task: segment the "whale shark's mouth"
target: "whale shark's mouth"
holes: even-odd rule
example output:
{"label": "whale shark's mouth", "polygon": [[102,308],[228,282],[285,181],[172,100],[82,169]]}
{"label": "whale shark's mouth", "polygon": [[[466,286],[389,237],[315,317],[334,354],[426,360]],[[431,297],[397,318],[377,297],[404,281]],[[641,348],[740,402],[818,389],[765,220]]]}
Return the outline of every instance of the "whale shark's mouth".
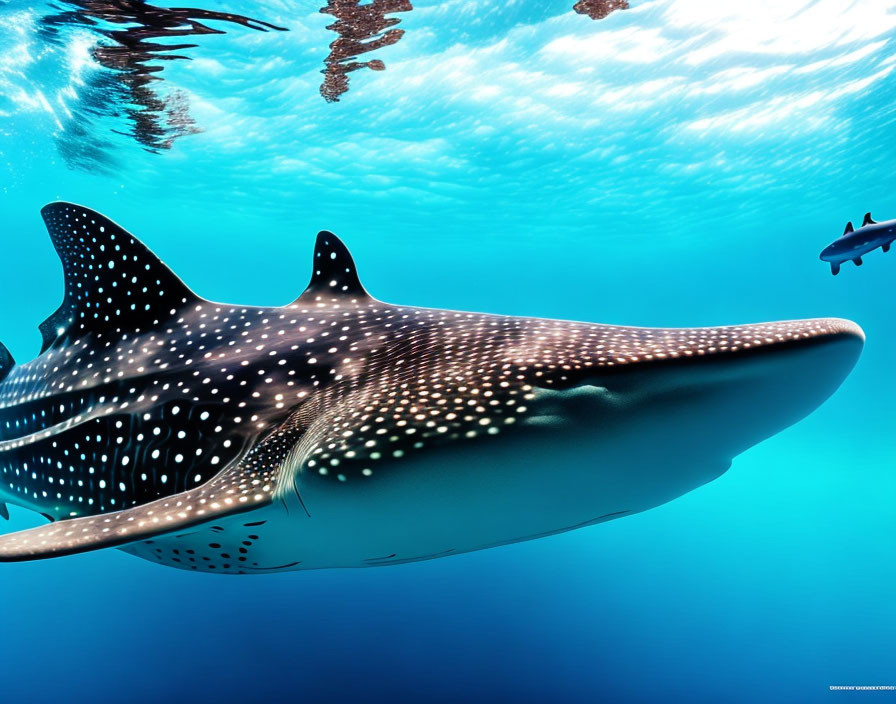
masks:
{"label": "whale shark's mouth", "polygon": [[[711,433],[720,446],[719,456],[729,458],[804,417],[833,393],[856,363],[865,339],[859,326],[837,318],[695,331],[660,331],[664,339],[680,334],[706,340],[695,349],[680,349],[675,353],[617,357],[614,364],[585,370],[570,370],[563,379],[551,378],[535,384],[525,399],[527,411],[520,424],[532,430],[553,430],[587,435],[589,428],[630,426],[633,415],[662,415],[670,426],[680,426],[680,435],[704,439]],[[739,337],[735,343],[731,336],[735,331]]]}

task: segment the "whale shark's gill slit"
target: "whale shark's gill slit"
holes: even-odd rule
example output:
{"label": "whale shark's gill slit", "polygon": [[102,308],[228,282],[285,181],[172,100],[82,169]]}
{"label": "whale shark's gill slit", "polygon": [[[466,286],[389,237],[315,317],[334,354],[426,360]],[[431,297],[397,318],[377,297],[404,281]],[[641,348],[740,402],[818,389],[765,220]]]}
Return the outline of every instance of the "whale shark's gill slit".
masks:
{"label": "whale shark's gill slit", "polygon": [[623,510],[621,511],[613,512],[605,514],[588,523],[594,523],[606,520],[615,517],[620,516],[631,513],[633,512],[630,510]]}
{"label": "whale shark's gill slit", "polygon": [[251,522],[242,524],[245,527],[255,527],[265,525],[267,522],[267,520],[263,520],[261,521]]}
{"label": "whale shark's gill slit", "polygon": [[435,559],[441,557],[447,556],[456,553],[456,549],[452,548],[444,551],[428,554],[415,559],[424,560]]}
{"label": "whale shark's gill slit", "polygon": [[456,548],[452,548],[443,551],[421,555],[411,556],[413,557],[397,558],[396,553],[387,557],[366,559],[364,562],[367,566],[375,567],[375,566],[398,565],[424,561],[448,556],[457,553]]}
{"label": "whale shark's gill slit", "polygon": [[375,563],[390,560],[396,557],[396,552],[389,555],[382,557],[369,558],[364,560],[365,563]]}
{"label": "whale shark's gill slit", "polygon": [[298,487],[298,477],[294,472],[292,479],[292,488],[295,495],[300,505],[308,518],[312,518],[302,497]]}
{"label": "whale shark's gill slit", "polygon": [[[601,516],[559,529],[560,530],[553,532],[555,533],[572,531],[581,528],[590,526],[632,513],[632,510],[622,510],[601,515]],[[552,534],[548,533],[544,536]]]}
{"label": "whale shark's gill slit", "polygon": [[261,567],[262,566],[250,566],[245,568],[254,571],[271,571],[291,568],[300,565],[302,561],[296,561],[282,565]]}

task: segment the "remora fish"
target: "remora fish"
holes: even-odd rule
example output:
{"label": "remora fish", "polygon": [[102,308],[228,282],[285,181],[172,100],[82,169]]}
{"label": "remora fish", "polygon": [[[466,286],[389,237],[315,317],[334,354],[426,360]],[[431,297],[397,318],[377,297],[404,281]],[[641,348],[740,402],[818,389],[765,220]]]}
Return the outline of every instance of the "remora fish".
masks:
{"label": "remora fish", "polygon": [[823,250],[819,259],[830,263],[832,274],[837,276],[843,263],[852,260],[858,266],[863,265],[862,256],[867,253],[879,247],[886,253],[890,248],[892,243],[896,238],[896,219],[883,222],[874,222],[870,212],[865,214],[862,226],[858,229],[853,228],[852,222],[848,222],[842,236]]}
{"label": "remora fish", "polygon": [[44,342],[39,358],[16,367],[4,348],[0,359],[0,500],[42,512],[54,523],[0,537],[0,561],[30,560],[115,546],[167,566],[222,573],[381,565],[442,556],[539,537],[636,513],[664,503],[721,475],[735,455],[809,414],[839,386],[859,357],[864,334],[849,320],[823,319],[699,329],[648,329],[404,307],[369,297],[342,242],[326,231],[317,237],[310,285],[294,303],[277,309],[212,303],[195,295],[139,241],[102,215],[74,204],[54,203],[42,212],[65,272],[65,296],[61,308],[41,326]]}

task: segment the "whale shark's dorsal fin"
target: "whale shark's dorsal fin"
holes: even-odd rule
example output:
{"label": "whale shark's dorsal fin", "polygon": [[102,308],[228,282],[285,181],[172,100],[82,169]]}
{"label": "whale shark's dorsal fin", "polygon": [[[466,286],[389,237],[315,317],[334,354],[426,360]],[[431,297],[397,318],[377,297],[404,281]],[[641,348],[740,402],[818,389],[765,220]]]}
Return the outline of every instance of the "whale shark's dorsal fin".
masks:
{"label": "whale shark's dorsal fin", "polygon": [[15,365],[15,362],[12,356],[4,345],[0,342],[0,382],[4,379]]}
{"label": "whale shark's dorsal fin", "polygon": [[57,202],[45,206],[41,212],[55,248],[62,262],[65,282],[64,300],[59,309],[40,326],[44,351],[61,339],[80,336],[88,332],[135,331],[153,327],[172,316],[179,307],[198,299],[175,274],[135,237],[107,218],[89,209],[69,203]]}
{"label": "whale shark's dorsal fin", "polygon": [[854,232],[854,229],[851,221],[849,221],[846,226],[843,235],[844,236]]}
{"label": "whale shark's dorsal fin", "polygon": [[353,258],[344,243],[334,233],[323,231],[318,234],[314,252],[312,277],[308,286],[301,296],[295,301],[293,305],[321,304],[344,298],[353,299],[367,299],[371,298],[360,282]]}
{"label": "whale shark's dorsal fin", "polygon": [[863,227],[871,224],[875,224],[877,223],[873,220],[870,212],[869,212],[865,214],[863,221]]}

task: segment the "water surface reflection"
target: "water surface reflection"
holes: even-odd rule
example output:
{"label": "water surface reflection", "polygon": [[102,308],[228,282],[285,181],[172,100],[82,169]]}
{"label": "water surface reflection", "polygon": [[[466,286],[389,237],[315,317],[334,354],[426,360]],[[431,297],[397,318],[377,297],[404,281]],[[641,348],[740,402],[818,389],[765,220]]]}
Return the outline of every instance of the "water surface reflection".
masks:
{"label": "water surface reflection", "polygon": [[404,30],[394,28],[401,19],[385,16],[392,13],[412,11],[413,7],[408,0],[377,0],[361,6],[360,0],[330,0],[328,5],[322,8],[319,12],[337,17],[336,21],[326,28],[339,33],[339,38],[330,44],[330,53],[325,60],[324,80],[320,88],[321,95],[329,102],[336,102],[349,88],[348,73],[365,68],[381,72],[386,66],[381,60],[356,61],[359,55],[394,44],[402,38]]}
{"label": "water surface reflection", "polygon": [[233,24],[260,31],[286,31],[284,27],[237,14],[194,8],[170,8],[152,5],[138,0],[75,0],[51,6],[57,12],[43,16],[38,22],[38,35],[47,43],[62,44],[64,30],[81,27],[88,28],[101,37],[91,50],[91,56],[104,71],[95,71],[77,88],[78,100],[70,105],[59,142],[60,151],[70,165],[87,168],[109,165],[112,160],[108,141],[103,136],[104,130],[95,128],[110,120],[109,131],[130,135],[146,149],[153,152],[170,149],[176,139],[199,130],[190,114],[188,98],[183,91],[161,89],[160,81],[165,62],[188,59],[185,51],[197,47],[197,43],[176,41],[185,37],[224,33],[223,29],[211,26],[210,22]]}

